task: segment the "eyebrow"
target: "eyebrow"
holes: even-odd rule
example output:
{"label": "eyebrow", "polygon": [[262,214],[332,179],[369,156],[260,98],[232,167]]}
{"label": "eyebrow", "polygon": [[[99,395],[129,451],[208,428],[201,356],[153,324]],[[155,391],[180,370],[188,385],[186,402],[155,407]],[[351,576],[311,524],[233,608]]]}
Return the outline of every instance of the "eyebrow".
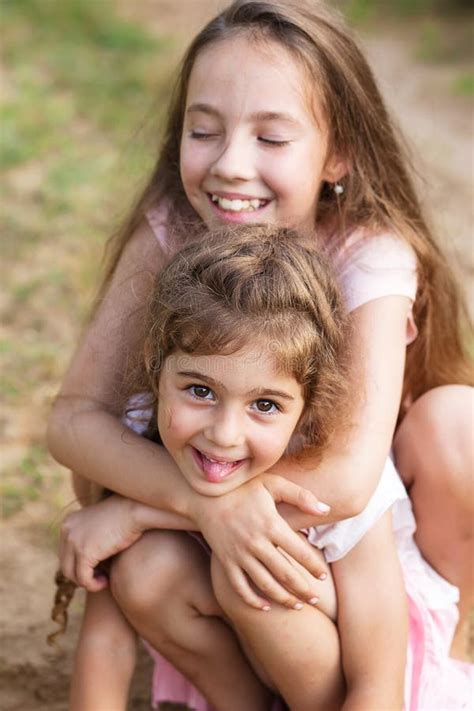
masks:
{"label": "eyebrow", "polygon": [[[262,397],[278,397],[290,401],[294,401],[294,397],[287,392],[273,389],[259,388],[252,390],[245,394],[245,396]],[[227,391],[227,389],[223,383],[213,378],[207,374],[201,373],[198,371],[189,371],[185,370],[183,371],[178,371],[177,375],[185,377],[196,378],[207,382],[212,385],[221,387],[223,390]]]}
{"label": "eyebrow", "polygon": [[[251,114],[249,118],[254,121],[281,121],[295,125],[299,125],[299,121],[293,116],[287,113],[274,111],[259,111]],[[221,119],[221,114],[217,108],[205,103],[194,103],[189,106],[186,113],[204,113]]]}

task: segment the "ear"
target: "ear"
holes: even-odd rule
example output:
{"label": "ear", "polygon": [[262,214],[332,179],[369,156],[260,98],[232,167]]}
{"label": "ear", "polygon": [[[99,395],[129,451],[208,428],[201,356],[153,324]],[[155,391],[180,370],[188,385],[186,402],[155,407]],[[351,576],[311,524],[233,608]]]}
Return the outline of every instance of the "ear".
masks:
{"label": "ear", "polygon": [[328,157],[325,167],[323,171],[323,180],[329,183],[335,183],[342,179],[348,172],[348,165],[347,161],[337,154],[334,154]]}

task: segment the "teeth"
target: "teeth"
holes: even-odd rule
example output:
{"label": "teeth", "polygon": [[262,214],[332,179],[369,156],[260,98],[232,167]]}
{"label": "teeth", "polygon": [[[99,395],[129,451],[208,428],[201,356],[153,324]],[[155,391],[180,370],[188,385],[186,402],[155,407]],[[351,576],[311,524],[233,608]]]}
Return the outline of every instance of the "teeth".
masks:
{"label": "teeth", "polygon": [[240,212],[241,211],[252,211],[257,209],[266,203],[266,201],[257,199],[245,200],[237,199],[233,200],[222,198],[213,194],[211,196],[212,202],[218,205],[222,209],[228,211]]}
{"label": "teeth", "polygon": [[235,462],[225,462],[220,460],[216,460],[211,458],[206,455],[203,454],[202,456],[207,460],[212,463],[225,464],[235,464]]}

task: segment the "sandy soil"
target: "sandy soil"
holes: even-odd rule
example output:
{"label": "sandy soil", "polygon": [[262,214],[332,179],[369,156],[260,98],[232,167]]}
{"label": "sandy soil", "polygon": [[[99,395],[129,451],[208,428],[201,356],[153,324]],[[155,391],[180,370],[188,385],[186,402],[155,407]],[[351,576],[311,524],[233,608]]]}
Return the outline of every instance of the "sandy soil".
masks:
{"label": "sandy soil", "polygon": [[[450,251],[457,259],[463,281],[474,295],[469,280],[473,270],[471,233],[472,227],[472,106],[467,99],[453,95],[451,86],[460,69],[459,65],[423,64],[412,59],[416,34],[405,30],[403,35],[395,31],[367,39],[367,47],[389,102],[395,110],[402,125],[419,155],[418,163],[423,180],[422,191],[427,203],[435,206],[435,222],[445,237]],[[57,515],[57,509],[44,502],[32,502],[1,526],[0,562],[3,573],[0,585],[0,629],[2,641],[0,652],[0,708],[4,711],[64,711],[67,707],[68,682],[81,608],[80,594],[72,606],[70,629],[56,652],[45,645],[45,637],[53,628],[49,615],[53,589],[52,581],[56,563],[51,517]],[[183,35],[191,32],[222,3],[215,0],[181,0],[178,10],[174,2],[143,0],[137,5],[121,0],[123,14],[135,19],[141,19],[158,32],[174,23],[183,28]],[[2,413],[9,436],[9,450],[11,457],[21,454],[26,428],[43,429],[43,421],[19,423],[14,413]],[[148,708],[149,661],[143,652],[140,658],[129,708],[139,710]],[[59,495],[63,502],[71,499],[65,485]]]}

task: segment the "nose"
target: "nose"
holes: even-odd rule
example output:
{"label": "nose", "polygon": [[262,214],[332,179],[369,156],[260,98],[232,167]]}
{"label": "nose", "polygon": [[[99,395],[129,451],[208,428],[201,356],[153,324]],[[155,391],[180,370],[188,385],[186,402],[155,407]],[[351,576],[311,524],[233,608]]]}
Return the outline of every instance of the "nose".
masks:
{"label": "nose", "polygon": [[207,425],[204,432],[205,437],[211,442],[217,446],[223,448],[229,448],[239,446],[243,444],[245,437],[243,420],[239,413],[233,408],[228,407],[226,408],[215,408],[212,419]]}
{"label": "nose", "polygon": [[250,137],[245,141],[245,137],[234,134],[229,138],[216,158],[211,168],[210,174],[223,180],[232,181],[249,181],[255,177],[255,170],[253,158],[253,152]]}

